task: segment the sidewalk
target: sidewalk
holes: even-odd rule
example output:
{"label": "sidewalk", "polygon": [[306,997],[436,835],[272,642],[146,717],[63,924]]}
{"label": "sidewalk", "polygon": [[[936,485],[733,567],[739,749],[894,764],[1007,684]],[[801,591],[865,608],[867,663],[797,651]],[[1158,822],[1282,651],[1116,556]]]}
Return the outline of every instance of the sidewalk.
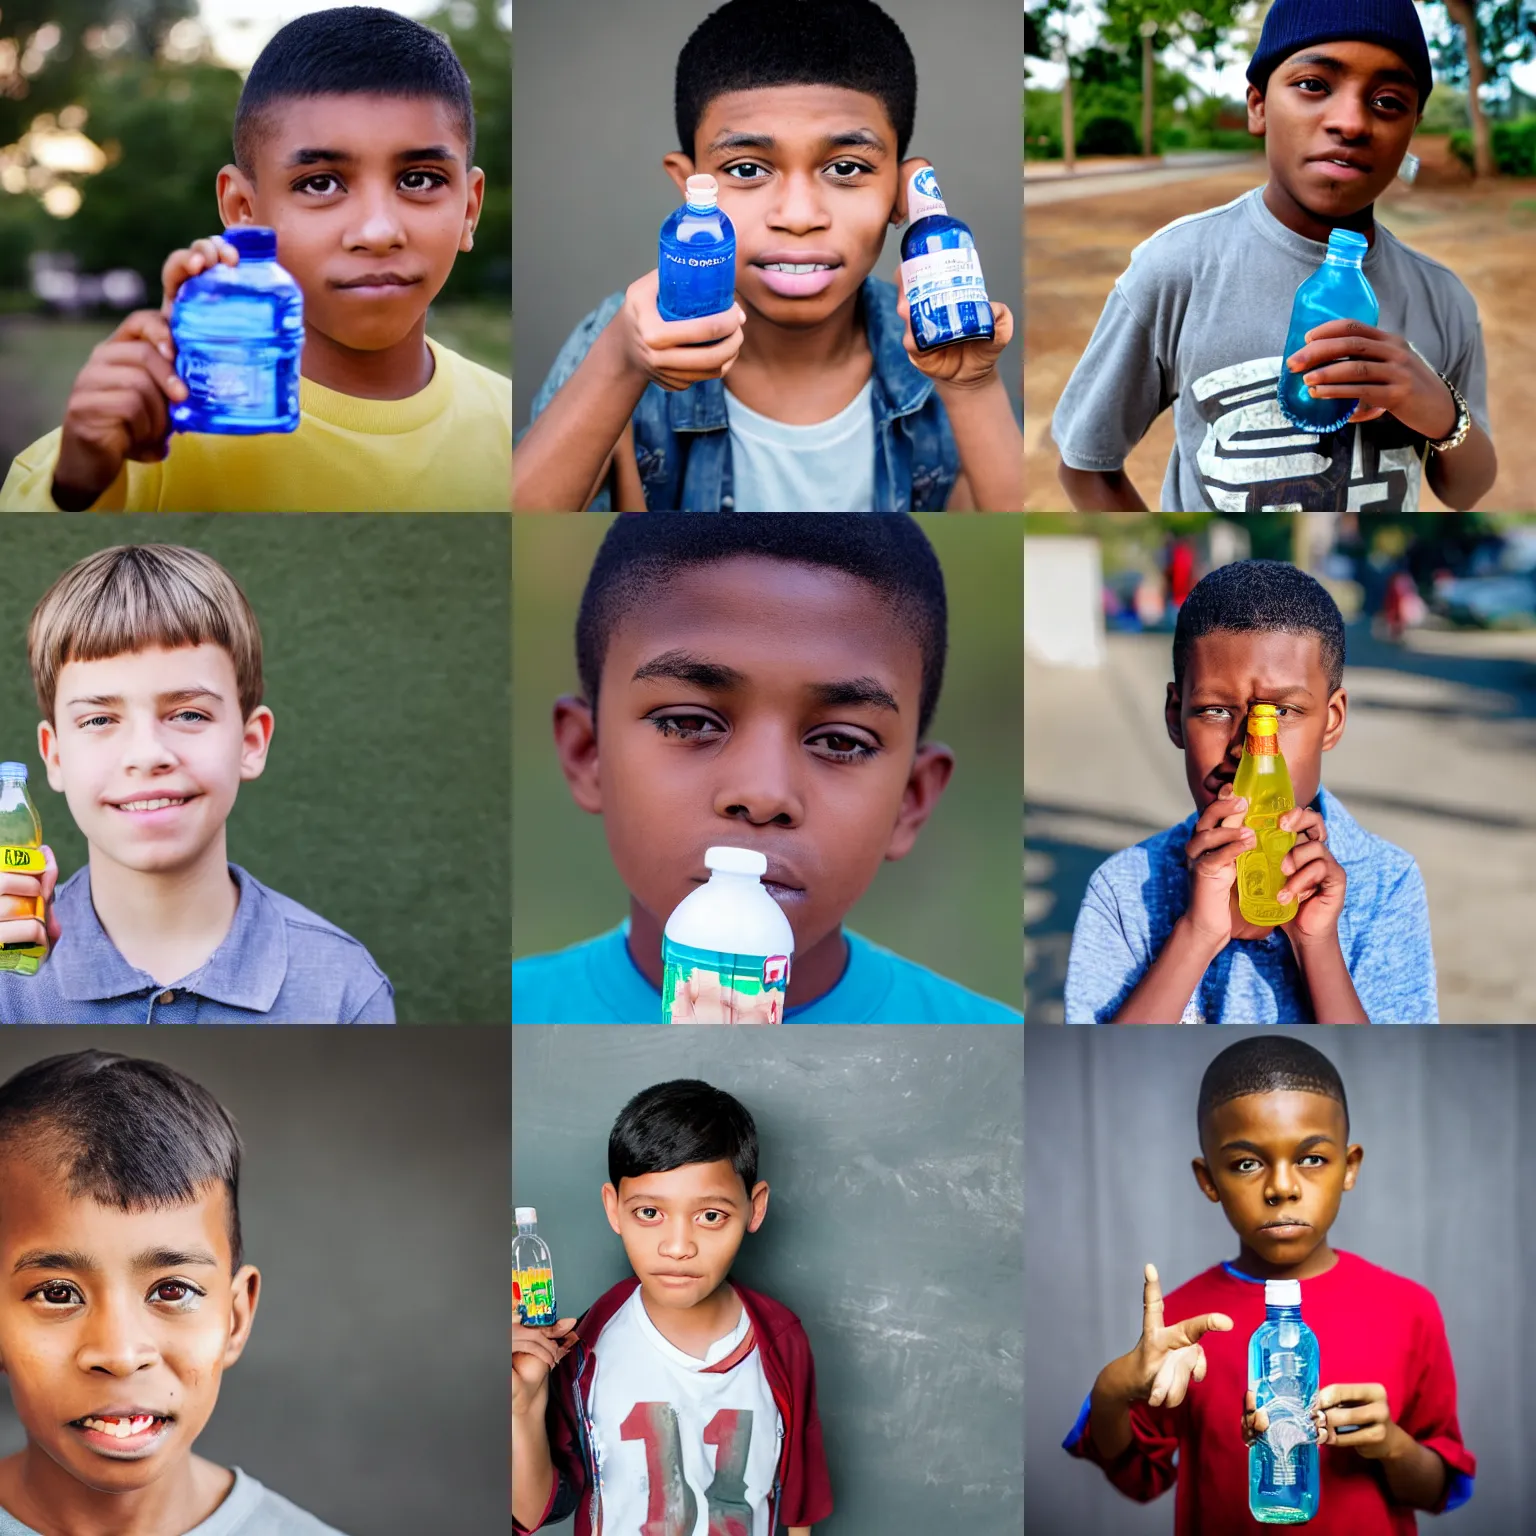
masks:
{"label": "sidewalk", "polygon": [[[1429,632],[1397,649],[1351,627],[1346,678],[1351,710],[1344,740],[1324,761],[1324,782],[1366,827],[1414,854],[1427,885],[1444,1023],[1536,1023],[1536,972],[1527,955],[1536,891],[1536,635]],[[1166,739],[1161,707],[1170,671],[1171,635],[1110,635],[1105,667],[1085,672],[1025,662],[1026,1009],[1030,1024],[1062,1022],[1061,999],[1072,926],[1088,877],[1107,855],[1185,818],[1194,807],[1184,782],[1182,757]]]}

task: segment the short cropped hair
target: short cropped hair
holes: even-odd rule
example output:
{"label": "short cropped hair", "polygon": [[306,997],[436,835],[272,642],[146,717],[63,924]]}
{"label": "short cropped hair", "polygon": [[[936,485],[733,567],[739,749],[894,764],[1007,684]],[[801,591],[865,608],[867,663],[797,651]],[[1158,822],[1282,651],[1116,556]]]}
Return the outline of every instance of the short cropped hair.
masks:
{"label": "short cropped hair", "polygon": [[617,1190],[622,1179],[675,1169],[690,1164],[728,1161],[750,1194],[757,1181],[758,1143],[755,1124],[748,1110],[733,1096],[701,1080],[680,1079],[657,1084],[634,1095],[622,1109],[610,1133],[608,1153],[609,1181]]}
{"label": "short cropped hair", "polygon": [[1196,1122],[1202,1135],[1210,1115],[1221,1105],[1245,1095],[1282,1092],[1306,1092],[1326,1096],[1338,1102],[1344,1113],[1347,1136],[1349,1119],[1347,1100],[1342,1079],[1331,1061],[1313,1046],[1289,1034],[1267,1034],[1242,1039],[1220,1052],[1208,1065],[1200,1085]]}
{"label": "short cropped hair", "polygon": [[675,120],[681,150],[694,157],[697,131],[709,104],[719,96],[736,90],[787,85],[823,85],[849,88],[879,98],[897,134],[897,158],[904,159],[915,119],[917,80],[914,56],[899,26],[872,0],[729,0],[697,26],[678,57],[675,81]]}
{"label": "short cropped hair", "polygon": [[38,703],[45,719],[53,721],[58,677],[66,663],[103,660],[143,650],[214,644],[229,652],[236,675],[242,718],[248,718],[263,696],[262,645],[257,619],[238,583],[220,564],[201,552],[180,546],[148,544],[112,547],[85,558],[58,578],[34,609],[27,630],[28,657]]}
{"label": "short cropped hair", "polygon": [[1216,568],[1194,586],[1178,613],[1173,644],[1174,682],[1181,687],[1191,642],[1213,631],[1277,632],[1317,636],[1330,690],[1341,687],[1345,657],[1345,630],[1342,615],[1333,598],[1317,580],[1286,561],[1250,558]]}
{"label": "short cropped hair", "polygon": [[469,163],[474,156],[475,120],[470,80],[446,37],[394,11],[374,6],[344,6],[300,16],[279,29],[262,50],[244,84],[235,114],[234,150],[237,167],[254,181],[257,142],[267,126],[270,108],[284,100],[341,94],[371,94],[391,97],[439,99],[452,109],[456,127],[467,143]]}
{"label": "short cropped hair", "polygon": [[238,1270],[243,1257],[238,1198],[242,1143],[232,1118],[207,1089],[161,1063],[95,1050],[86,1050],[40,1060],[0,1084],[0,1154],[19,1154],[60,1170],[71,1195],[130,1212],[184,1205],[198,1199],[208,1187],[220,1183],[227,1192],[232,1266]]}
{"label": "short cropped hair", "polygon": [[878,590],[890,612],[916,640],[923,654],[918,736],[926,734],[941,691],[947,646],[947,608],[942,570],[927,538],[912,516],[821,513],[743,513],[714,516],[660,512],[623,514],[613,522],[594,561],[581,602],[576,631],[577,666],[585,697],[595,710],[602,670],[611,638],[623,619],[683,570],[740,557],[756,557],[838,570],[863,581]]}

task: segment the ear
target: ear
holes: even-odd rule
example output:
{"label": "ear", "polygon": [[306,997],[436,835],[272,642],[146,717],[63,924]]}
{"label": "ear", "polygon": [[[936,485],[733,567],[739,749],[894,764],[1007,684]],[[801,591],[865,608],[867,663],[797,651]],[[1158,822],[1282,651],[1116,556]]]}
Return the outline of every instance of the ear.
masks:
{"label": "ear", "polygon": [[58,734],[51,721],[45,720],[38,723],[37,731],[39,755],[45,765],[49,785],[56,793],[64,793],[64,785],[60,758]]}
{"label": "ear", "polygon": [[1202,1156],[1192,1159],[1192,1168],[1196,1182],[1209,1201],[1220,1204],[1220,1196],[1206,1161]]}
{"label": "ear", "polygon": [[1347,1149],[1346,1156],[1346,1170],[1343,1186],[1343,1190],[1350,1190],[1354,1187],[1363,1159],[1363,1146],[1359,1144],[1350,1144]]}
{"label": "ear", "polygon": [[893,831],[884,856],[887,861],[899,860],[911,851],[922,828],[935,809],[951,777],[955,764],[954,753],[942,744],[934,743],[919,747],[914,757]]}
{"label": "ear", "polygon": [[663,157],[663,167],[675,185],[680,195],[686,196],[686,183],[689,177],[696,174],[695,163],[691,156],[678,152],[672,152]]}
{"label": "ear", "polygon": [[619,1216],[619,1200],[618,1193],[614,1185],[606,1182],[602,1187],[601,1195],[606,1215],[610,1226],[615,1233],[620,1235]]}
{"label": "ear", "polygon": [[1165,727],[1170,740],[1175,747],[1182,751],[1185,745],[1182,724],[1182,703],[1178,684],[1171,680],[1167,685],[1165,701]]}
{"label": "ear", "polygon": [[1321,751],[1331,751],[1344,734],[1347,714],[1347,691],[1341,687],[1330,693],[1327,709],[1327,721]]}
{"label": "ear", "polygon": [[243,1265],[233,1278],[230,1307],[229,1332],[223,1356],[223,1368],[228,1369],[238,1361],[249,1338],[258,1304],[261,1281],[259,1272],[253,1265]]}
{"label": "ear", "polygon": [[220,215],[226,229],[237,225],[260,223],[256,211],[256,192],[254,182],[234,164],[226,164],[218,174],[216,182],[216,196]]}
{"label": "ear", "polygon": [[467,201],[459,246],[460,253],[466,253],[473,249],[473,237],[482,210],[486,181],[485,174],[480,167],[471,167],[468,173]]}
{"label": "ear", "polygon": [[1264,137],[1266,129],[1265,93],[1249,82],[1246,93],[1247,117],[1247,129],[1252,136]]}
{"label": "ear", "polygon": [[259,777],[264,770],[275,725],[275,718],[270,708],[262,704],[254,710],[244,723],[240,770],[241,781],[251,781]]}
{"label": "ear", "polygon": [[553,728],[560,765],[576,804],[590,814],[602,814],[602,805],[599,770],[599,756],[593,707],[577,696],[563,696],[556,700],[553,716]]}
{"label": "ear", "polygon": [[769,1186],[767,1182],[759,1181],[751,1192],[751,1214],[747,1227],[748,1233],[755,1233],[761,1226],[765,1218],[769,1196]]}

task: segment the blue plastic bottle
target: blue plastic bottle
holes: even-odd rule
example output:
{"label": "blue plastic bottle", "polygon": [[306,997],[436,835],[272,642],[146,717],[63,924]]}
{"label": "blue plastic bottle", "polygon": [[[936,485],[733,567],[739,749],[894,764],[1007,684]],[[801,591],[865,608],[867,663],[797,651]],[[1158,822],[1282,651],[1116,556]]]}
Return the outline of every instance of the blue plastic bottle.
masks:
{"label": "blue plastic bottle", "polygon": [[660,230],[658,269],[658,310],[663,319],[671,321],[704,317],[730,309],[734,301],[736,269],[736,238],[730,219],[717,207],[718,186],[714,176],[697,175],[687,178],[686,203],[667,218]]}
{"label": "blue plastic bottle", "polygon": [[1312,397],[1300,372],[1292,372],[1285,362],[1304,346],[1307,332],[1331,320],[1351,319],[1375,326],[1379,312],[1377,299],[1361,267],[1369,245],[1363,235],[1336,228],[1330,234],[1326,256],[1320,269],[1302,283],[1296,293],[1280,371],[1278,394],[1281,410],[1292,425],[1309,432],[1325,434],[1341,428],[1359,404],[1358,400]]}
{"label": "blue plastic bottle", "polygon": [[1270,1419],[1266,1434],[1249,1449],[1250,1511],[1257,1522],[1269,1524],[1299,1524],[1312,1520],[1319,1506],[1319,1455],[1316,1430],[1311,1416],[1321,1380],[1318,1339],[1301,1318],[1300,1281],[1265,1281],[1266,1320],[1250,1337],[1248,1369],[1250,1388]]}
{"label": "blue plastic bottle", "polygon": [[949,215],[932,167],[922,167],[909,182],[907,207],[911,222],[902,242],[902,280],[911,314],[911,328],[920,353],[967,341],[993,338],[994,320],[972,234],[967,225]]}
{"label": "blue plastic bottle", "polygon": [[240,252],[237,266],[220,263],[183,283],[172,308],[171,327],[177,351],[176,369],[189,388],[187,400],[171,405],[171,423],[175,431],[247,435],[296,431],[299,424],[300,358],[304,334],[302,292],[296,280],[278,263],[275,232],[269,228],[242,225],[225,231],[224,237]]}

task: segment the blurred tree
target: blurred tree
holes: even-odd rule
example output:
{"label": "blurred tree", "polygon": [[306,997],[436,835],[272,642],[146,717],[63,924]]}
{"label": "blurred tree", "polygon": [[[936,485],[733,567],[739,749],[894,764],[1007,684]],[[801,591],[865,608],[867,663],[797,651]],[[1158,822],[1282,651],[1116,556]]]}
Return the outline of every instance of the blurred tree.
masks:
{"label": "blurred tree", "polygon": [[1473,141],[1474,169],[1478,177],[1492,177],[1499,174],[1487,115],[1480,95],[1484,85],[1509,84],[1509,68],[1536,56],[1536,4],[1531,0],[1438,0],[1453,25],[1449,39],[1437,48],[1437,64],[1450,82],[1466,86]]}

